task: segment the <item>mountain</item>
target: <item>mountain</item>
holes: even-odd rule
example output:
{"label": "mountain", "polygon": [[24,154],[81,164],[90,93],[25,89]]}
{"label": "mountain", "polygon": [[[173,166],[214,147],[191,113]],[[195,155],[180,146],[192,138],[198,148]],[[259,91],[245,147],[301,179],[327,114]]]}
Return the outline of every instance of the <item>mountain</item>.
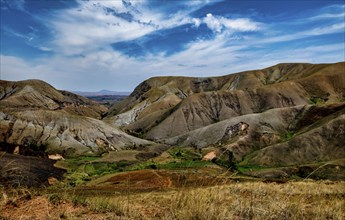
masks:
{"label": "mountain", "polygon": [[138,85],[128,98],[113,105],[105,115],[104,121],[121,128],[131,134],[151,140],[178,146],[193,146],[197,148],[215,148],[218,152],[231,151],[237,161],[250,164],[271,165],[283,164],[288,165],[331,160],[345,157],[344,119],[345,99],[345,62],[330,64],[285,63],[259,70],[249,71],[217,77],[198,78],[194,77],[155,77],[147,80]]}
{"label": "mountain", "polygon": [[299,63],[281,64],[259,70],[249,71],[216,77],[155,77],[142,82],[127,98],[112,105],[109,109],[86,98],[66,91],[59,91],[43,81],[29,80],[16,82],[0,81],[0,148],[11,152],[18,145],[22,151],[31,155],[35,152],[43,152],[47,154],[61,153],[65,156],[98,155],[109,151],[134,150],[144,158],[158,155],[169,146],[191,147],[212,152],[217,156],[230,155],[238,165],[287,166],[332,161],[345,158],[345,62],[330,64],[303,64]]}
{"label": "mountain", "polygon": [[11,109],[15,111],[19,109],[27,109],[25,110],[33,109],[56,110],[60,110],[68,113],[96,118],[100,118],[101,114],[108,110],[107,108],[101,105],[95,103],[84,97],[65,91],[58,91],[50,85],[40,80],[28,80],[16,82],[6,81],[1,80],[0,83],[0,102],[1,106],[0,109]]}
{"label": "mountain", "polygon": [[87,97],[98,96],[127,96],[131,93],[129,92],[121,92],[106,90],[99,90],[101,91],[94,92],[78,91],[71,91],[74,93],[83,96]]}
{"label": "mountain", "polygon": [[69,156],[78,155],[91,155],[138,146],[144,146],[152,143],[147,141],[131,136],[116,128],[102,121],[98,120],[107,108],[81,96],[65,91],[58,91],[50,85],[40,80],[26,80],[17,82],[4,81],[0,81],[0,145],[5,148],[13,148],[18,145],[22,151],[42,151],[49,154],[58,153]]}

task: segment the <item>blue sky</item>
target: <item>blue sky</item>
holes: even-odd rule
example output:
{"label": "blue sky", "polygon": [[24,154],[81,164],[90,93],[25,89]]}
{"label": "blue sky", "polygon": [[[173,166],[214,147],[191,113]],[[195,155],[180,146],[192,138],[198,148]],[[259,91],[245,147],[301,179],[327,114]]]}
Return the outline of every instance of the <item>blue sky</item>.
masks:
{"label": "blue sky", "polygon": [[91,0],[87,1],[71,0],[1,0],[1,34],[0,45],[1,79],[10,80],[41,79],[46,81],[59,89],[71,90],[94,91],[105,89],[117,91],[130,91],[143,80],[153,76],[175,75],[194,76],[210,76],[223,75],[246,70],[263,68],[283,62],[331,63],[345,60],[345,2],[328,0],[259,1],[251,0],[140,0]]}

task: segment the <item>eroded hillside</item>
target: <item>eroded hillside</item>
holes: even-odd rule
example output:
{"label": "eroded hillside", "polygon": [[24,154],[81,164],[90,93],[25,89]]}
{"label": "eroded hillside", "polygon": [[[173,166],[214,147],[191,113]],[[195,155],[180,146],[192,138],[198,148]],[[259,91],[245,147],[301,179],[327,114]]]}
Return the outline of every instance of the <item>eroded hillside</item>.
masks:
{"label": "eroded hillside", "polygon": [[150,144],[150,142],[131,136],[116,128],[104,122],[97,119],[106,111],[105,107],[97,104],[85,98],[66,91],[59,91],[43,81],[35,80],[27,80],[18,82],[0,81],[0,143],[5,146],[19,146],[23,148],[32,148],[49,153],[60,153],[64,155],[87,155],[98,154],[104,152],[117,150]]}
{"label": "eroded hillside", "polygon": [[[327,161],[345,157],[344,113],[345,105],[345,62],[331,64],[280,64],[265,69],[245,72],[218,77],[201,78],[185,77],[157,77],[149,79],[140,84],[127,99],[112,106],[103,120],[118,127],[134,135],[172,145],[185,146],[193,146],[197,148],[214,147],[218,152],[231,151],[237,160],[243,163],[267,165],[285,165],[309,163],[320,161]],[[240,122],[247,125],[246,131],[233,130]]]}
{"label": "eroded hillside", "polygon": [[[128,98],[113,105],[107,112],[105,107],[72,93],[57,90],[48,84],[38,80],[31,80],[16,82],[1,81],[0,88],[0,142],[11,146],[40,147],[47,153],[61,153],[65,155],[88,155],[111,151],[147,149],[154,144],[151,140],[166,145],[208,149],[219,156],[229,151],[236,162],[243,164],[257,164],[269,166],[292,165],[334,160],[345,157],[344,119],[345,99],[345,62],[331,64],[281,64],[264,69],[244,72],[217,77],[200,78],[190,77],[157,77],[149,79],[140,84]],[[161,153],[151,147],[150,157]],[[98,120],[102,115],[104,120]]]}

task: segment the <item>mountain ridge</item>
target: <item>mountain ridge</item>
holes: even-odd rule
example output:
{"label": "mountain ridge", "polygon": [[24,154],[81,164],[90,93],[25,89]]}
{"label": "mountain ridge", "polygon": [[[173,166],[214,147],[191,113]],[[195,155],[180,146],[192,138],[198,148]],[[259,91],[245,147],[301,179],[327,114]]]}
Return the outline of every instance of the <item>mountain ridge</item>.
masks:
{"label": "mountain ridge", "polygon": [[[312,96],[323,99],[331,99],[327,102],[336,101],[341,98],[339,95],[344,89],[340,83],[344,80],[341,75],[337,74],[334,76],[329,71],[321,70],[331,66],[324,64],[319,65],[305,64],[304,65],[298,64],[296,65],[289,64],[288,68],[277,65],[272,67],[257,71],[249,71],[218,77],[201,78],[191,77],[186,78],[182,77],[155,77],[147,80],[140,84],[127,99],[112,106],[109,111],[105,114],[105,120],[110,123],[115,123],[116,126],[127,126],[133,124],[128,127],[129,131],[134,129],[149,130],[149,127],[135,125],[135,121],[148,116],[147,111],[158,119],[178,105],[189,105],[185,100],[192,96],[189,100],[190,105],[194,106],[193,102],[199,102],[202,100],[210,107],[205,99],[210,96],[215,92],[217,97],[223,97],[222,94],[227,94],[226,100],[232,100],[237,99],[236,104],[240,103],[240,99],[248,99],[249,101],[242,102],[242,110],[250,113],[256,111],[260,111],[260,104],[264,108],[270,107],[264,102],[259,103],[255,103],[251,100],[260,99],[264,101],[266,97],[276,95],[276,101],[272,100],[272,104],[278,101],[288,104],[291,100],[291,95],[295,94],[292,100],[300,100],[295,104],[308,104],[309,100]],[[283,83],[280,87],[272,83],[267,83],[272,81],[272,77],[277,81],[274,76],[281,73],[286,77],[300,77],[302,67],[305,76],[300,81],[296,82],[290,79],[284,80],[280,77],[279,83]],[[342,91],[338,92],[333,91],[327,96],[328,88],[322,88],[327,86],[331,80],[333,84],[337,84],[337,89]],[[318,86],[319,82],[313,83],[308,83],[314,80],[309,77],[311,73],[322,79],[318,80],[324,84]],[[212,117],[212,110],[208,110],[211,114],[207,120],[212,120],[217,119],[217,113]],[[283,96],[281,95],[291,86],[296,87]],[[344,63],[338,63],[334,64],[339,68],[344,69]],[[325,75],[317,76],[317,72],[326,72]],[[231,111],[236,111],[236,106],[233,106]],[[252,102],[252,106],[247,106],[250,100]],[[283,72],[289,70],[288,76]],[[265,76],[263,72],[270,73]],[[139,113],[143,111],[142,117]],[[265,87],[270,86],[267,90]],[[308,91],[304,91],[307,87]],[[290,67],[295,66],[295,69]]]}
{"label": "mountain ridge", "polygon": [[123,92],[107,90],[103,89],[104,90],[94,91],[96,92],[90,91],[71,91],[72,93],[87,97],[94,96],[98,96],[113,95],[117,95],[126,96],[130,95],[131,92],[129,92],[123,91]]}
{"label": "mountain ridge", "polygon": [[92,101],[82,96],[77,95],[70,92],[57,90],[47,83],[40,80],[26,80],[17,82],[5,81],[0,81],[0,145],[4,145],[18,146],[23,149],[30,148],[39,148],[49,154],[59,153],[65,156],[94,155],[100,154],[103,152],[119,150],[135,146],[140,146],[151,145],[154,143],[131,136],[116,128],[99,120],[107,108]]}
{"label": "mountain ridge", "polygon": [[[139,154],[142,149],[149,155],[157,155],[156,148],[160,153],[171,146],[192,147],[198,149],[208,149],[220,153],[230,151],[237,163],[267,165],[285,165],[308,163],[344,158],[344,139],[337,137],[342,134],[342,124],[345,124],[344,112],[345,106],[345,62],[330,64],[316,64],[294,63],[279,64],[271,67],[216,77],[153,77],[139,84],[127,98],[112,105],[109,109],[86,98],[70,92],[57,90],[45,82],[38,80],[29,80],[16,82],[0,81],[0,122],[1,128],[0,143],[29,147],[33,145],[43,146],[48,153],[59,153],[69,155],[93,155],[111,151],[134,150]],[[280,154],[280,149],[291,154]]]}
{"label": "mountain ridge", "polygon": [[[209,148],[219,151],[231,151],[238,162],[243,161],[247,163],[264,165],[291,164],[291,158],[272,152],[281,149],[296,149],[296,142],[305,144],[293,152],[305,151],[299,159],[295,159],[297,164],[302,164],[304,159],[309,162],[327,160],[326,154],[330,154],[328,159],[336,159],[345,157],[344,148],[339,146],[345,145],[344,141],[339,141],[334,137],[336,128],[330,124],[340,125],[344,121],[343,114],[345,95],[345,62],[330,64],[306,64],[302,63],[294,64],[280,64],[259,70],[248,71],[216,77],[153,77],[139,84],[129,97],[121,102],[115,103],[105,115],[104,121],[118,127],[133,135],[174,146]],[[320,124],[317,128],[309,130],[306,128],[311,124],[322,121],[321,119],[333,114],[340,114],[335,118],[329,118],[329,121]],[[248,124],[248,135],[230,128],[237,128],[239,123]],[[319,151],[312,148],[319,138],[321,141]],[[259,156],[252,159],[247,159],[253,152],[257,152]],[[228,127],[235,135],[224,135]],[[298,133],[303,128],[309,131],[305,135]],[[272,121],[270,113],[276,116],[278,122]],[[219,123],[231,123],[221,129]],[[284,126],[277,127],[276,123],[284,123]],[[269,149],[270,144],[277,146]],[[331,136],[324,140],[324,135]],[[287,144],[282,143],[288,138]],[[302,142],[305,138],[309,142]],[[337,153],[331,155],[332,150]]]}

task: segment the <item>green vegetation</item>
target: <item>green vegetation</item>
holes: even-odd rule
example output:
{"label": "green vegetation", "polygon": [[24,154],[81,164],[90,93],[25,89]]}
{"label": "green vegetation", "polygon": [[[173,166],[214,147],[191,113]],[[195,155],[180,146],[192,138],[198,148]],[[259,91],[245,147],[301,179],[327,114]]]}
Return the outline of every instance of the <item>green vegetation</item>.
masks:
{"label": "green vegetation", "polygon": [[295,132],[293,131],[289,131],[282,136],[283,141],[287,141],[291,139],[295,134]]}
{"label": "green vegetation", "polygon": [[202,160],[202,155],[198,153],[193,152],[193,149],[183,148],[178,147],[174,147],[170,149],[169,148],[168,152],[172,159],[167,161],[157,162],[152,160],[136,163],[124,161],[110,163],[108,162],[101,162],[97,161],[100,157],[83,157],[68,159],[64,161],[59,161],[57,165],[60,167],[67,169],[67,173],[65,175],[68,185],[72,186],[76,186],[108,174],[138,170],[149,169],[163,169],[170,170],[192,168],[200,168],[204,167],[217,165],[229,168],[230,166],[227,161],[219,160],[211,162]]}
{"label": "green vegetation", "polygon": [[186,148],[177,147],[173,147],[168,150],[168,152],[173,158],[187,160],[200,160],[202,159],[202,155],[197,153],[193,152],[190,150]]}
{"label": "green vegetation", "polygon": [[237,169],[241,172],[245,172],[252,171],[260,170],[269,168],[269,167],[254,165],[237,165]]}
{"label": "green vegetation", "polygon": [[75,186],[83,183],[97,177],[112,173],[120,172],[124,170],[124,169],[131,164],[128,162],[117,162],[117,163],[99,162],[95,161],[100,157],[80,157],[76,158],[73,158],[57,162],[57,167],[63,168],[67,170],[65,177],[68,182],[67,184],[71,186]]}
{"label": "green vegetation", "polygon": [[172,162],[164,164],[162,164],[158,165],[158,168],[161,169],[169,169],[174,170],[172,169],[190,168],[197,168],[209,166],[214,164],[208,161],[203,161],[199,160],[199,161],[188,160],[186,161],[176,162]]}
{"label": "green vegetation", "polygon": [[108,162],[98,162],[99,157],[84,157],[69,159],[59,162],[58,166],[69,170],[65,176],[68,181],[68,185],[73,186],[79,185],[91,180],[95,179],[108,174],[147,169],[158,169],[173,170],[193,168],[200,168],[214,166],[219,166],[227,169],[236,170],[236,165],[233,161],[233,154],[224,153],[222,158],[219,158],[212,161],[203,161],[201,152],[194,150],[196,149],[189,148],[173,147],[166,152],[170,155],[170,159],[158,162],[159,161],[150,160],[136,163],[123,161],[110,163]]}
{"label": "green vegetation", "polygon": [[147,161],[135,164],[126,168],[125,170],[128,171],[132,170],[151,169],[170,169],[168,170],[187,168],[196,168],[208,166],[213,164],[213,163],[206,161],[202,161],[202,155],[198,153],[192,152],[194,151],[188,148],[174,147],[168,150],[169,155],[171,156],[173,160],[171,161],[165,162],[161,162]]}
{"label": "green vegetation", "polygon": [[80,157],[70,158],[62,161],[58,161],[57,166],[68,170],[69,171],[73,171],[77,170],[80,165],[86,164],[96,160],[100,158],[98,157],[91,156],[89,157]]}
{"label": "green vegetation", "polygon": [[111,171],[116,171],[118,167],[117,166],[116,164],[106,163],[89,163],[91,164],[86,164],[84,168],[85,173],[86,173],[91,176],[95,176],[107,174],[113,172]]}
{"label": "green vegetation", "polygon": [[328,100],[320,97],[311,96],[313,97],[310,97],[309,103],[313,105],[319,105],[326,104],[324,103]]}
{"label": "green vegetation", "polygon": [[127,168],[126,171],[140,170],[145,169],[166,169],[170,170],[188,168],[198,168],[213,165],[213,163],[208,161],[196,160],[183,160],[181,161],[173,161],[165,163],[158,163],[151,161],[144,162],[136,164]]}
{"label": "green vegetation", "polygon": [[224,167],[231,170],[237,170],[237,165],[232,161],[220,159],[216,159],[211,161],[213,162],[213,163],[218,165],[219,166]]}

